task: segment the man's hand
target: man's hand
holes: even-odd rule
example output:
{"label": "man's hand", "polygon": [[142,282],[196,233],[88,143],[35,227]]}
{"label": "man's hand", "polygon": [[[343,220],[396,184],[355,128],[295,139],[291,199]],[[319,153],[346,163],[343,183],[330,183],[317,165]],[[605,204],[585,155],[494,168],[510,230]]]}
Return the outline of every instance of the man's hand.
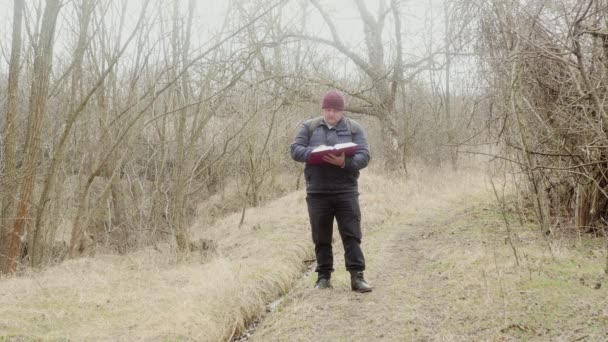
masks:
{"label": "man's hand", "polygon": [[329,154],[322,157],[323,161],[334,165],[340,167],[344,167],[345,163],[345,154],[343,153],[339,155]]}

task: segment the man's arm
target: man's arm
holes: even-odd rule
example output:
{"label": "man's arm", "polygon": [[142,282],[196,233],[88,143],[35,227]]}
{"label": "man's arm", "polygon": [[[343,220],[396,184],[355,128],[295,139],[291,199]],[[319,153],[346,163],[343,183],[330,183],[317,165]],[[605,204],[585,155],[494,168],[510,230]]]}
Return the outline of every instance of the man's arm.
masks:
{"label": "man's arm", "polygon": [[346,159],[344,168],[351,170],[360,170],[366,167],[370,160],[369,146],[367,142],[366,135],[362,127],[359,127],[356,133],[353,134],[352,139],[353,143],[358,144],[358,149],[356,153],[351,157],[347,157]]}
{"label": "man's arm", "polygon": [[292,159],[299,162],[307,162],[309,155],[313,148],[314,147],[309,147],[308,127],[303,123],[299,131],[290,147],[291,155]]}

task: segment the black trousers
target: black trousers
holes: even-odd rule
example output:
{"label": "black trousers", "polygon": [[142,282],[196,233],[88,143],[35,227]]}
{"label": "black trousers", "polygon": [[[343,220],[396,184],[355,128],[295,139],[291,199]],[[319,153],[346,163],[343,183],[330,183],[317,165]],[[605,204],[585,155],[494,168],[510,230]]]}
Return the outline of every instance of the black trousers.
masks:
{"label": "black trousers", "polygon": [[358,198],[358,193],[343,193],[341,194],[307,194],[307,201],[312,233],[312,238],[315,245],[317,264],[316,272],[318,272],[319,276],[329,278],[334,270],[333,265],[332,239],[334,218],[337,220],[339,232],[341,237],[345,252],[345,262],[347,271],[363,271],[365,268],[365,260],[360,246],[362,237],[361,228],[361,216]]}

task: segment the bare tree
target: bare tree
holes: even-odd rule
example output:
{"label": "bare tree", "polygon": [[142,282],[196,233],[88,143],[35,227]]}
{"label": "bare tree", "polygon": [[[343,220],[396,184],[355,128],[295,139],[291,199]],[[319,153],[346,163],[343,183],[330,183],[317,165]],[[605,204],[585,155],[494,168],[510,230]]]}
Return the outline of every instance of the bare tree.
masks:
{"label": "bare tree", "polygon": [[[410,83],[418,74],[428,69],[432,61],[432,56],[426,56],[416,61],[406,64],[403,59],[403,52],[400,1],[392,0],[389,7],[381,0],[376,15],[372,14],[368,9],[364,1],[354,1],[358,10],[362,21],[365,40],[365,55],[360,54],[348,47],[341,37],[329,13],[316,0],[311,2],[319,12],[331,33],[331,39],[303,34],[291,33],[286,36],[314,42],[332,47],[353,63],[366,76],[367,81],[363,88],[352,87],[334,82],[318,82],[340,89],[351,96],[355,101],[346,107],[347,111],[375,117],[381,122],[386,166],[390,169],[403,169],[405,164],[403,149],[404,140],[398,129],[400,117],[396,107],[398,94],[401,85]],[[387,56],[386,45],[383,39],[385,32],[385,24],[390,13],[394,27],[391,32],[395,43],[394,52],[390,54],[392,61],[386,62]]]}
{"label": "bare tree", "polygon": [[[9,262],[5,254],[8,250],[8,246],[10,230],[13,224],[14,210],[14,204],[15,200],[14,195],[18,182],[16,162],[16,119],[18,107],[19,81],[19,75],[21,63],[22,27],[22,22],[24,7],[24,0],[14,0],[14,6],[11,57],[10,56],[8,87],[7,89],[8,97],[6,111],[5,125],[3,128],[3,136],[5,140],[3,145],[3,160],[5,165],[3,174],[0,174],[0,186],[5,194],[0,200],[0,265],[7,265]],[[1,266],[0,271],[4,270],[6,266]]]}
{"label": "bare tree", "polygon": [[[32,266],[36,267],[41,265],[44,261],[48,259],[57,225],[57,216],[52,216],[52,222],[45,222],[51,196],[55,188],[57,181],[59,164],[63,161],[68,133],[76,118],[84,109],[81,100],[83,59],[89,40],[88,34],[91,17],[94,10],[94,3],[90,0],[84,0],[82,4],[80,15],[78,38],[74,53],[74,59],[70,67],[71,73],[70,96],[68,99],[69,103],[67,107],[72,114],[67,120],[64,133],[52,158],[51,163],[37,207],[36,219],[29,235],[30,242],[28,248],[30,252],[30,261]],[[62,187],[56,188],[59,192],[56,197],[61,197]]]}
{"label": "bare tree", "polygon": [[2,252],[7,258],[3,266],[3,273],[15,272],[23,241],[26,223],[31,214],[31,199],[33,192],[37,166],[39,159],[43,118],[46,111],[47,98],[49,85],[49,79],[52,63],[55,27],[61,4],[60,0],[49,0],[46,4],[40,28],[39,38],[36,48],[31,90],[30,97],[30,112],[28,118],[27,136],[23,169],[24,176],[19,188],[19,198],[17,204],[17,214],[12,230],[8,236],[8,247]]}

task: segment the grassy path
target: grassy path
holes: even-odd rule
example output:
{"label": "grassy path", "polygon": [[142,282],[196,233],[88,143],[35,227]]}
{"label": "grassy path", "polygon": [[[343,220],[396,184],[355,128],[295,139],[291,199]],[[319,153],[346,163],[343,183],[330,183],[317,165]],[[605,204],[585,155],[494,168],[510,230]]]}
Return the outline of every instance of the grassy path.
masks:
{"label": "grassy path", "polygon": [[[373,213],[364,233],[364,248],[368,261],[367,279],[376,287],[370,295],[350,292],[347,273],[343,269],[343,259],[338,255],[336,264],[340,270],[333,275],[334,289],[323,291],[311,289],[317,275],[311,275],[297,284],[277,311],[268,316],[253,335],[254,341],[338,341],[517,340],[575,340],[604,341],[608,339],[608,304],[602,269],[601,246],[586,245],[583,240],[568,248],[559,248],[572,239],[554,240],[554,260],[539,240],[533,226],[517,227],[514,239],[520,262],[517,267],[511,247],[506,245],[504,224],[489,192],[480,184],[471,187],[473,180],[461,179],[459,184],[431,189],[419,184],[417,189],[402,189],[398,193],[386,192],[388,198],[379,202],[378,192],[362,198],[362,202],[372,206]],[[389,208],[384,219],[378,218],[378,203],[382,203]],[[396,207],[392,196],[402,196]],[[337,240],[337,254],[343,253]]]}

